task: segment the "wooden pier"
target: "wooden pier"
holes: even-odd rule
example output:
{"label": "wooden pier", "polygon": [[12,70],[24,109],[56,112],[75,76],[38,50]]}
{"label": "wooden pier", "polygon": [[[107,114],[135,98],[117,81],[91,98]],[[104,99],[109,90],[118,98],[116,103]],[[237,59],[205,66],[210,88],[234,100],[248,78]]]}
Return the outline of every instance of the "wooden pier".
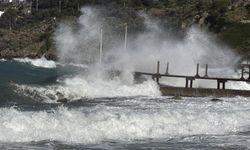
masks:
{"label": "wooden pier", "polygon": [[[177,96],[186,96],[191,97],[189,96],[200,97],[208,96],[225,97],[242,96],[246,97],[250,97],[250,91],[246,90],[238,90],[226,89],[226,82],[230,81],[237,82],[249,82],[250,84],[250,66],[249,64],[245,64],[241,65],[241,77],[237,78],[232,78],[214,77],[210,77],[208,74],[208,65],[206,64],[205,72],[205,76],[200,76],[199,73],[199,64],[197,64],[196,75],[192,76],[182,75],[177,75],[169,74],[169,63],[167,63],[166,73],[162,74],[160,72],[160,63],[158,60],[157,64],[157,68],[156,73],[139,72],[135,72],[135,76],[139,76],[143,75],[147,76],[151,76],[158,84],[162,93],[162,95],[166,96],[170,95]],[[185,86],[181,87],[176,87],[164,85],[160,83],[160,78],[164,78],[162,77],[173,78],[181,78],[185,80]],[[194,88],[193,86],[193,82],[198,79],[201,80],[212,80],[217,81],[217,88],[211,89],[213,88]],[[244,78],[245,73],[248,73],[248,78]],[[245,68],[249,69],[249,71],[245,72]]]}

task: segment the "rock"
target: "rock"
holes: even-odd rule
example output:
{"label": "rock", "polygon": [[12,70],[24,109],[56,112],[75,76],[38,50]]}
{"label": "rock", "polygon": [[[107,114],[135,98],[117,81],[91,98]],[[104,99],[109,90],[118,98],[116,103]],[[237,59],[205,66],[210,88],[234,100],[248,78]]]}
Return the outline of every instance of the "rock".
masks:
{"label": "rock", "polygon": [[44,56],[47,60],[51,60],[56,61],[58,60],[58,56],[54,53],[56,52],[49,51],[47,52],[46,52]]}
{"label": "rock", "polygon": [[183,98],[181,96],[177,95],[169,99],[179,100],[183,100]]}
{"label": "rock", "polygon": [[222,99],[214,98],[210,100],[213,102],[222,102],[223,100]]}
{"label": "rock", "polygon": [[57,91],[56,95],[58,98],[59,99],[63,99],[64,97],[64,95],[62,93],[58,92]]}
{"label": "rock", "polygon": [[57,102],[64,103],[68,103],[69,100],[65,98],[57,100]]}
{"label": "rock", "polygon": [[166,15],[166,11],[162,9],[154,8],[150,9],[150,11],[151,15],[156,16],[165,16]]}

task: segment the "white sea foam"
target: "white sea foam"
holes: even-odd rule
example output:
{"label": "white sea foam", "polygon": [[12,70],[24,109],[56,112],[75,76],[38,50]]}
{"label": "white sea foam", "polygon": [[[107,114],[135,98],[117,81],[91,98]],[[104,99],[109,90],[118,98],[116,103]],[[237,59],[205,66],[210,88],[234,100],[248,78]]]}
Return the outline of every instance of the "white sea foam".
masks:
{"label": "white sea foam", "polygon": [[44,68],[56,68],[56,62],[49,60],[45,59],[47,58],[42,57],[38,59],[22,58],[16,58],[13,60],[23,63],[28,63],[34,66]]}
{"label": "white sea foam", "polygon": [[[162,103],[152,102],[148,103],[149,108],[141,107],[145,109],[132,109],[128,107],[114,107],[102,105],[69,110],[63,107],[50,113],[42,111],[36,112],[24,112],[11,108],[1,108],[0,111],[0,142],[25,142],[47,140],[53,140],[65,142],[82,143],[84,144],[97,143],[108,140],[119,140],[128,141],[137,139],[154,138],[169,138],[177,136],[213,134],[214,135],[223,135],[232,132],[244,131],[250,124],[250,120],[249,111],[250,103],[244,100],[238,99],[237,103],[235,98],[235,102],[224,102],[217,104],[210,102],[199,102],[199,99],[194,102],[190,102],[186,101],[182,102]],[[146,100],[135,100],[146,106],[147,104]]]}
{"label": "white sea foam", "polygon": [[81,76],[79,75],[77,76],[59,81],[59,84],[47,86],[41,86],[21,85],[17,85],[17,92],[25,93],[35,98],[41,98],[45,102],[53,102],[61,98],[66,98],[70,100],[74,100],[86,97],[90,98],[103,97],[131,96],[161,96],[158,85],[154,81],[150,80],[144,82],[139,84],[133,84],[133,77],[129,75],[120,76],[112,79],[107,79],[100,76],[98,77],[90,75],[91,76]]}
{"label": "white sea foam", "polygon": [[6,59],[0,59],[0,62],[2,62],[6,61]]}
{"label": "white sea foam", "polygon": [[0,11],[0,18],[2,15],[3,14],[5,13],[2,11]]}

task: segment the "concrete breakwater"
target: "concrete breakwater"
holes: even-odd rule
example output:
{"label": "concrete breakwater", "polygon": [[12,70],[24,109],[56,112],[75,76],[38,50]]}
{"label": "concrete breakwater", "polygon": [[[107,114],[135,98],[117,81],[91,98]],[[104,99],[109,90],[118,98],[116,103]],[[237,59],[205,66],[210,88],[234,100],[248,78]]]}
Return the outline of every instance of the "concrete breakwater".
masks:
{"label": "concrete breakwater", "polygon": [[205,97],[209,96],[222,97],[233,97],[237,96],[250,97],[250,91],[244,90],[238,90],[222,89],[218,89],[200,88],[190,88],[176,87],[172,87],[161,85],[160,86],[160,90],[163,96],[177,96],[194,97]]}

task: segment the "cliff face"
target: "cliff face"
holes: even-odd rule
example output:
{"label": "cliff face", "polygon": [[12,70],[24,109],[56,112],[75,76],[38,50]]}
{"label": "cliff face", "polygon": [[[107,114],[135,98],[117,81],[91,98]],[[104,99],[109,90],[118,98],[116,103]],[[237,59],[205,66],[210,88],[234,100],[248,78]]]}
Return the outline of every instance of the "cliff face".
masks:
{"label": "cliff face", "polygon": [[17,57],[29,57],[33,58],[37,57],[41,57],[42,55],[50,52],[52,47],[52,36],[53,32],[52,23],[50,20],[45,20],[45,21],[32,24],[32,25],[19,28],[18,30],[12,29],[13,30],[0,29],[0,57],[8,58]]}
{"label": "cliff face", "polygon": [[[245,55],[246,54],[250,55],[250,0],[210,0],[206,1],[194,0],[183,0],[179,1],[173,0],[126,0],[122,1],[108,0],[104,1],[100,0],[92,1],[75,0],[63,1],[58,9],[58,3],[48,0],[43,0],[37,11],[35,1],[31,4],[13,5],[11,4],[0,7],[1,10],[5,10],[5,12],[0,18],[0,57],[8,58],[17,57],[39,57],[43,55],[50,59],[56,59],[53,35],[58,23],[67,20],[73,24],[76,19],[80,14],[80,7],[86,5],[96,6],[101,8],[105,7],[108,8],[103,15],[105,20],[110,22],[114,28],[120,24],[128,23],[134,31],[138,31],[143,30],[140,18],[135,15],[138,11],[144,11],[153,17],[158,18],[163,22],[161,23],[170,22],[175,31],[184,30],[195,24],[199,25],[202,28],[207,28],[212,32],[216,33],[221,39],[241,54]],[[31,12],[29,14],[29,7]]]}

